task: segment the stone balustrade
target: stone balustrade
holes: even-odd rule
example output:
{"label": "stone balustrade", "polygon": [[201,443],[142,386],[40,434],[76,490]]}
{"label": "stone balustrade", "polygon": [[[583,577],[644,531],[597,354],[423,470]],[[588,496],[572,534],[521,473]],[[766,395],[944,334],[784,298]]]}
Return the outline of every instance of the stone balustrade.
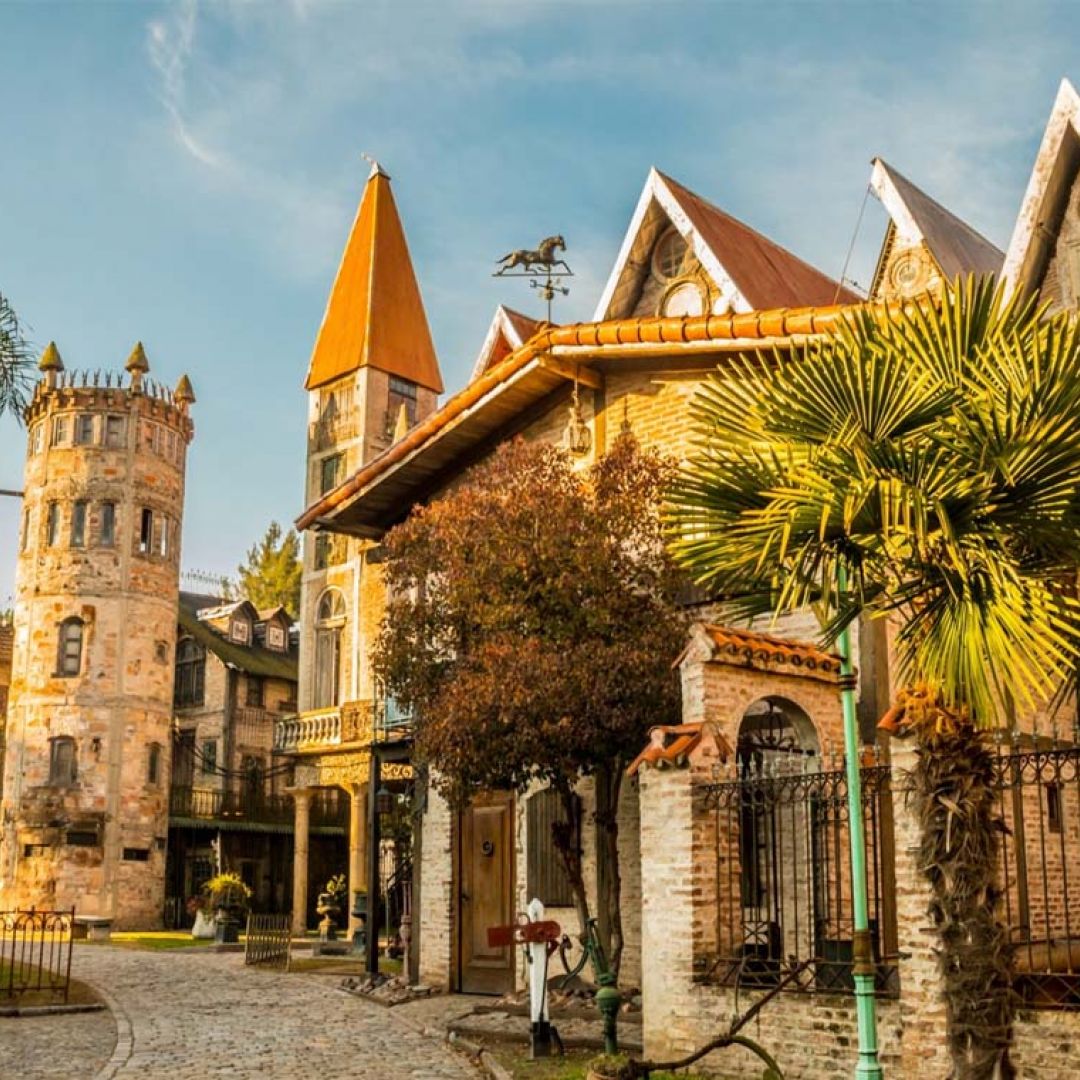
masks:
{"label": "stone balustrade", "polygon": [[292,752],[313,748],[339,746],[342,741],[342,729],[341,710],[337,707],[330,709],[320,710],[303,714],[278,721],[275,726],[274,750],[280,752]]}

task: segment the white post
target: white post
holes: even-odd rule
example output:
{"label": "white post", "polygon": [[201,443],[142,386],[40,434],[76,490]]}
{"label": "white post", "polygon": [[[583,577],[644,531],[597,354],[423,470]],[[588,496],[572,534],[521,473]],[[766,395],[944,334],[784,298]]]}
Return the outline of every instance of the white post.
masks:
{"label": "white post", "polygon": [[[549,953],[547,941],[531,941],[525,946],[529,961],[528,983],[529,981],[531,1032],[530,1045],[532,1058],[549,1057],[551,1052],[551,1028],[548,1008],[547,979]],[[544,921],[544,904],[535,897],[528,904],[526,911],[530,924]]]}

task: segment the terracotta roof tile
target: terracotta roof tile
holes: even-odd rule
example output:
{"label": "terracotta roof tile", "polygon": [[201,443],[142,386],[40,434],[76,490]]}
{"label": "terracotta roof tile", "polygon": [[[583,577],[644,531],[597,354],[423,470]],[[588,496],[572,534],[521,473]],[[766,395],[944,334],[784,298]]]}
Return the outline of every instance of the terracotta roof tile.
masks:
{"label": "terracotta roof tile", "polygon": [[408,434],[305,510],[295,523],[301,531],[332,511],[381,474],[412,453],[466,411],[537,358],[554,347],[581,347],[602,349],[607,344],[701,344],[764,341],[829,333],[862,308],[885,310],[885,305],[833,304],[816,307],[787,308],[740,314],[712,314],[689,317],[654,317],[544,327],[522,346],[473,380],[432,415],[414,427]]}
{"label": "terracotta roof tile", "polygon": [[832,681],[839,676],[841,663],[839,654],[824,651],[815,644],[794,641],[757,632],[714,625],[707,625],[703,628],[717,650],[715,659],[727,663],[752,665],[756,663],[789,666],[802,673]]}
{"label": "terracotta roof tile", "polygon": [[[687,763],[690,755],[701,743],[705,733],[706,724],[700,722],[686,724],[657,726],[650,730],[648,744],[627,768],[628,775],[635,775],[642,766],[649,765],[659,768],[670,767],[681,767]],[[726,761],[731,755],[731,748],[723,736],[714,728],[712,732],[722,759]]]}

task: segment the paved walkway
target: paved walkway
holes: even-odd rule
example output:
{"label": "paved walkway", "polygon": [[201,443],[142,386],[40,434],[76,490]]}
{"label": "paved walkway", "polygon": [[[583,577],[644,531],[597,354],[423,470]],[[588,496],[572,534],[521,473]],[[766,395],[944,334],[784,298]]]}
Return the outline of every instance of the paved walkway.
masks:
{"label": "paved walkway", "polygon": [[[100,1040],[104,1013],[0,1021],[0,1077],[24,1080],[200,1080],[221,1076],[236,1080],[476,1080],[477,1072],[461,1057],[390,1009],[336,991],[337,977],[266,972],[244,968],[240,955],[200,952],[153,952],[84,945],[76,947],[72,974],[107,995],[115,1025],[115,1047],[102,1068]],[[79,1037],[78,1020],[89,1031],[97,1017],[96,1036]]]}

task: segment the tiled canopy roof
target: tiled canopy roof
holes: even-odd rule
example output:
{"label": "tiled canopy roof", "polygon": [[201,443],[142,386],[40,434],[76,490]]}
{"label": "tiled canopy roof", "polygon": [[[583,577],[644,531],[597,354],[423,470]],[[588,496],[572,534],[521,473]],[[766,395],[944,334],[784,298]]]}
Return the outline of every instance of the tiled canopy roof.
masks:
{"label": "tiled canopy roof", "polygon": [[634,776],[642,766],[648,765],[658,768],[672,767],[679,768],[687,764],[691,754],[701,743],[706,734],[711,734],[721,759],[725,761],[731,757],[731,748],[720,732],[709,724],[710,732],[706,730],[707,725],[701,721],[685,724],[653,727],[650,731],[648,744],[628,767],[627,773]]}
{"label": "tiled canopy roof", "polygon": [[814,644],[793,641],[752,631],[714,625],[707,625],[704,630],[717,650],[714,659],[723,662],[738,664],[757,662],[789,666],[803,671],[833,677],[839,675],[841,663],[838,654],[826,652]]}
{"label": "tiled canopy roof", "polygon": [[652,317],[544,327],[520,348],[475,379],[433,414],[336,488],[306,509],[295,524],[302,531],[344,504],[382,474],[403,461],[472,408],[551,350],[561,348],[602,351],[605,347],[626,345],[663,347],[684,345],[715,346],[783,342],[793,337],[818,335],[833,331],[864,305],[842,305],[784,308],[738,313],[714,314],[690,317]]}

